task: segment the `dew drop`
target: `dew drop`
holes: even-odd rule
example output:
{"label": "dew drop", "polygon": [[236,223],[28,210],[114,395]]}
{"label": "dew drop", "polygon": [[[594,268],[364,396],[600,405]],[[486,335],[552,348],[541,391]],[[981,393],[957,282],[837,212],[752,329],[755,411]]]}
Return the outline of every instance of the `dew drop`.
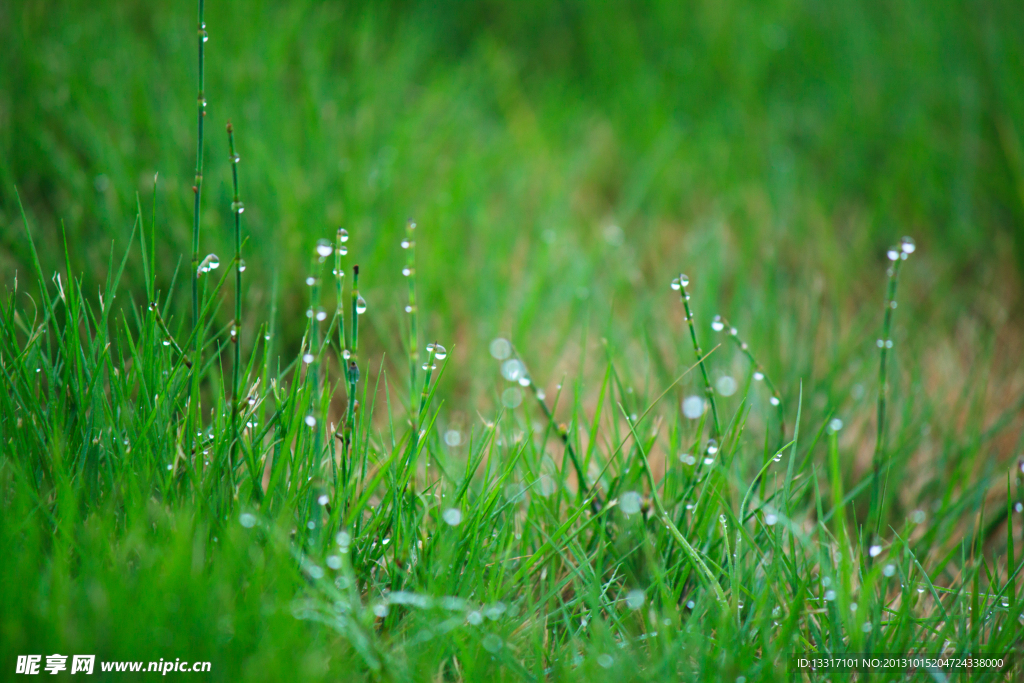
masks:
{"label": "dew drop", "polygon": [[340,569],[342,565],[341,557],[337,555],[331,555],[325,558],[325,562],[328,567],[334,570]]}
{"label": "dew drop", "polygon": [[445,523],[451,526],[456,526],[460,524],[462,520],[462,512],[457,508],[448,508],[443,512],[442,517]]}
{"label": "dew drop", "polygon": [[246,262],[243,260],[239,260],[237,266],[239,272],[244,272],[246,269]]}
{"label": "dew drop", "polygon": [[770,512],[765,514],[765,523],[769,526],[774,526],[778,522],[778,518],[776,514]]}
{"label": "dew drop", "polygon": [[322,258],[325,258],[333,253],[334,248],[328,239],[319,239],[316,244],[315,251],[316,249],[316,254]]}
{"label": "dew drop", "polygon": [[879,545],[873,545],[869,547],[869,555],[872,557],[877,557],[882,551],[882,547]]}
{"label": "dew drop", "polygon": [[719,394],[726,397],[731,396],[737,392],[737,383],[733,377],[726,375],[724,375],[716,380],[716,389]]}
{"label": "dew drop", "polygon": [[240,201],[233,201],[232,204],[232,212],[239,214],[243,213],[245,209],[244,204]]}
{"label": "dew drop", "polygon": [[307,364],[311,364],[314,360],[314,356],[310,353],[305,353],[302,358],[303,362]]}
{"label": "dew drop", "polygon": [[677,291],[681,289],[681,285],[678,277],[672,280],[670,284],[672,290]]}
{"label": "dew drop", "polygon": [[630,515],[638,513],[641,509],[642,499],[640,494],[634,491],[629,491],[622,494],[619,498],[619,507],[625,514]]}
{"label": "dew drop", "polygon": [[901,241],[900,245],[901,249],[904,254],[908,254],[913,253],[916,249],[916,243],[912,238],[908,236],[904,236]]}
{"label": "dew drop", "polygon": [[689,285],[689,280],[688,276],[684,274],[680,274],[679,279],[679,281],[682,287],[685,287]]}
{"label": "dew drop", "polygon": [[355,308],[357,314],[360,315],[364,314],[366,312],[367,306],[366,302],[360,294],[357,298]]}
{"label": "dew drop", "polygon": [[310,427],[316,427],[316,418],[312,415],[307,415],[304,419],[305,424]]}
{"label": "dew drop", "polygon": [[501,374],[507,381],[514,382],[524,375],[524,369],[522,363],[517,359],[509,359],[504,362],[501,367]]}
{"label": "dew drop", "polygon": [[894,564],[886,564],[883,569],[883,575],[887,577],[891,577],[896,573],[896,568]]}
{"label": "dew drop", "polygon": [[765,376],[762,371],[755,371],[753,374],[753,379],[756,381],[763,381]]}
{"label": "dew drop", "polygon": [[711,323],[712,329],[716,332],[720,332],[724,330],[724,323],[720,315],[716,315],[713,319]]}
{"label": "dew drop", "polygon": [[498,360],[506,360],[511,354],[511,345],[508,340],[501,338],[494,338],[489,345],[489,350],[492,357]]}
{"label": "dew drop", "polygon": [[889,260],[894,261],[898,260],[900,256],[900,252],[897,249],[893,248],[887,251],[887,256]]}
{"label": "dew drop", "polygon": [[239,521],[242,526],[246,528],[250,528],[254,527],[257,522],[256,516],[251,513],[242,513],[239,518]]}
{"label": "dew drop", "polygon": [[645,592],[641,589],[635,589],[628,592],[626,596],[626,603],[629,608],[633,610],[637,610],[641,608],[645,601]]}
{"label": "dew drop", "polygon": [[705,402],[703,398],[699,396],[694,395],[685,398],[682,404],[682,411],[685,416],[693,421],[697,419],[705,412]]}
{"label": "dew drop", "polygon": [[445,359],[447,355],[447,351],[444,346],[435,343],[434,348],[434,357],[439,360]]}
{"label": "dew drop", "polygon": [[406,277],[408,277],[412,274],[412,270],[410,268],[406,267],[402,269],[402,275]]}
{"label": "dew drop", "polygon": [[316,282],[316,278],[312,276],[308,276],[305,280],[305,284],[310,287],[314,286]]}
{"label": "dew drop", "polygon": [[776,406],[776,407],[780,405],[780,399],[774,395],[769,398],[769,402],[772,406]]}
{"label": "dew drop", "polygon": [[349,239],[349,234],[347,230],[343,228],[339,228],[337,232],[337,241],[341,243],[346,243]]}
{"label": "dew drop", "polygon": [[834,433],[840,431],[843,427],[843,421],[839,418],[833,418],[829,423],[828,428],[830,432]]}

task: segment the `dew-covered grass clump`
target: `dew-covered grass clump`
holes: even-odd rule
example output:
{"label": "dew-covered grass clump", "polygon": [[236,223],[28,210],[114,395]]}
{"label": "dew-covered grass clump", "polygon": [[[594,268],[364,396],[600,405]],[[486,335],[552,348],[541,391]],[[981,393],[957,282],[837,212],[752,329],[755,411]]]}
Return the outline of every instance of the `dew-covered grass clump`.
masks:
{"label": "dew-covered grass clump", "polygon": [[[242,42],[266,22],[199,1],[198,18],[160,7],[140,34],[181,47],[146,68],[187,73],[187,105],[161,108],[176,135],[143,135],[136,145],[97,145],[110,169],[81,184],[64,135],[35,134],[69,188],[91,199],[47,201],[50,176],[18,160],[0,163],[5,231],[0,269],[0,669],[7,678],[31,655],[95,655],[97,678],[116,677],[102,661],[209,661],[208,680],[559,681],[1021,680],[1024,676],[1024,442],[1019,294],[999,282],[1021,282],[1011,255],[964,261],[971,239],[953,245],[921,221],[899,221],[900,201],[867,198],[879,225],[786,174],[815,175],[779,146],[763,186],[741,177],[680,180],[669,160],[703,155],[728,169],[745,161],[701,149],[731,117],[656,124],[648,145],[633,128],[596,125],[572,154],[573,122],[596,121],[592,101],[618,103],[615,69],[605,59],[587,97],[571,90],[575,69],[546,74],[529,62],[588,35],[619,36],[615,54],[631,55],[630,26],[659,45],[654,26],[610,7],[574,9],[596,23],[578,32],[518,36],[521,53],[492,38],[465,45],[461,31],[374,8],[272,10],[268,52],[256,60]],[[759,50],[782,56],[813,40],[768,19],[752,35]],[[29,51],[25,37],[46,34],[32,10],[0,10],[0,30],[18,50]],[[145,174],[142,193],[122,171],[164,144],[169,168]],[[994,120],[1012,170],[1019,143],[1010,104]],[[854,656],[890,663],[854,673],[799,662]],[[106,56],[93,69],[112,101],[128,102]],[[280,93],[252,83],[279,62],[290,65]],[[38,101],[99,97],[73,80]],[[45,62],[59,71],[83,48],[70,37]],[[527,1],[520,27],[563,25]],[[315,27],[342,18],[343,56]],[[309,177],[290,165],[293,153],[329,168]],[[966,69],[961,77],[964,111],[979,106]],[[377,71],[353,70],[339,83],[331,57]],[[154,77],[142,91],[177,103]],[[649,83],[673,80],[645,61]],[[345,127],[344,145],[319,145]],[[131,35],[108,30],[111,46]],[[689,141],[691,124],[710,136]]]}

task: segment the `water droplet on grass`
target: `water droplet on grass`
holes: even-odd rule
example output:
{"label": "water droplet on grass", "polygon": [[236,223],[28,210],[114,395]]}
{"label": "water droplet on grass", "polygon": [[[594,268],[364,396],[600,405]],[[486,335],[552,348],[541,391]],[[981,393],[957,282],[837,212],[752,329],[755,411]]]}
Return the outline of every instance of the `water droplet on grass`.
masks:
{"label": "water droplet on grass", "polygon": [[446,444],[453,447],[460,445],[462,439],[461,434],[458,430],[453,429],[449,429],[445,434],[444,439]]}
{"label": "water droplet on grass", "polygon": [[776,514],[770,512],[765,514],[765,521],[766,525],[770,526],[774,526],[778,522],[778,518]]}
{"label": "water droplet on grass", "polygon": [[329,502],[329,497],[325,494],[323,494],[318,497],[317,501],[320,506],[326,506]]}
{"label": "water droplet on grass", "polygon": [[513,382],[517,381],[524,374],[525,370],[521,362],[517,359],[513,358],[505,361],[501,367],[501,375],[508,381]]}
{"label": "water droplet on grass", "polygon": [[690,465],[694,465],[696,462],[696,458],[688,453],[682,453],[677,457],[683,464]]}
{"label": "water droplet on grass", "polygon": [[680,274],[679,279],[679,281],[682,287],[684,287],[688,286],[690,281],[689,280],[688,276],[684,274]]}
{"label": "water droplet on grass", "polygon": [[833,590],[827,590],[824,595],[824,601],[834,601],[836,597],[836,592]]}
{"label": "water droplet on grass", "polygon": [[522,401],[522,391],[517,387],[511,387],[506,389],[502,393],[502,403],[505,407],[514,409],[520,405]]}
{"label": "water droplet on grass", "polygon": [[769,402],[772,406],[776,406],[776,407],[780,405],[780,399],[774,395],[769,398]]}
{"label": "water droplet on grass", "polygon": [[382,603],[373,606],[372,610],[374,615],[379,618],[383,618],[387,616],[389,612],[389,608],[388,605]]}
{"label": "water droplet on grass", "polygon": [[692,611],[695,607],[695,603],[692,599],[686,603],[686,607]]}
{"label": "water droplet on grass", "polygon": [[889,260],[894,261],[898,260],[900,256],[900,252],[894,248],[890,248],[887,252],[887,256]]}
{"label": "water droplet on grass", "polygon": [[614,663],[614,658],[610,655],[606,653],[599,655],[596,659],[597,664],[603,668],[606,669],[610,668]]}
{"label": "water droplet on grass", "polygon": [[913,253],[916,249],[916,243],[912,238],[908,236],[904,236],[901,241],[900,245],[901,249],[904,254],[908,254]]}
{"label": "water droplet on grass", "polygon": [[408,277],[412,274],[412,270],[410,268],[406,267],[402,269],[402,275],[406,277]]}
{"label": "water droplet on grass", "polygon": [[246,269],[246,262],[243,260],[239,260],[237,266],[239,272],[244,272]]}
{"label": "water droplet on grass", "polygon": [[503,645],[502,639],[498,636],[494,634],[488,634],[482,639],[481,643],[485,650],[494,654],[500,651]]}
{"label": "water droplet on grass", "polygon": [[640,609],[643,605],[645,601],[645,592],[641,589],[635,589],[628,592],[626,596],[626,603],[628,608],[635,610]]}
{"label": "water droplet on grass", "polygon": [[882,547],[879,545],[871,545],[869,548],[869,555],[872,557],[877,557],[882,551]]}
{"label": "water droplet on grass", "polygon": [[314,356],[309,353],[305,353],[302,358],[303,362],[307,364],[311,364],[314,360]]}
{"label": "water droplet on grass", "polygon": [[456,526],[460,524],[462,520],[462,512],[457,508],[449,508],[443,512],[442,517],[445,523],[451,526]]}
{"label": "water droplet on grass", "polygon": [[348,547],[351,543],[351,535],[346,531],[340,531],[335,535],[335,540],[338,545],[342,547]]}
{"label": "water droplet on grass", "polygon": [[349,238],[349,235],[346,229],[340,227],[337,232],[337,241],[343,243],[347,242]]}
{"label": "water droplet on grass", "polygon": [[316,244],[315,250],[317,255],[322,258],[325,258],[333,253],[334,248],[330,241],[326,239],[319,239]]}
{"label": "water droplet on grass", "polygon": [[705,402],[703,398],[699,396],[694,395],[685,398],[682,404],[682,411],[685,416],[693,421],[697,419],[705,412]]}
{"label": "water droplet on grass", "polygon": [[469,612],[466,617],[468,623],[472,625],[478,625],[483,622],[483,618],[482,614],[478,611],[473,610]]}
{"label": "water droplet on grass", "polygon": [[312,415],[307,415],[304,419],[305,424],[311,428],[316,426],[316,418]]}
{"label": "water droplet on grass", "polygon": [[447,355],[447,351],[445,347],[439,344],[434,344],[434,357],[439,360],[445,359]]}
{"label": "water droplet on grass", "polygon": [[367,303],[361,295],[357,297],[355,308],[357,314],[361,315],[365,313],[367,309]]}
{"label": "water droplet on grass", "polygon": [[642,499],[640,494],[634,491],[629,491],[622,494],[619,499],[619,507],[625,514],[630,515],[635,514],[641,510]]}
{"label": "water droplet on grass", "polygon": [[681,284],[678,277],[671,280],[670,286],[672,290],[677,291],[681,289]]}
{"label": "water droplet on grass", "polygon": [[737,384],[735,379],[725,374],[716,381],[716,389],[719,394],[726,397],[731,396],[737,391]]}
{"label": "water droplet on grass", "polygon": [[328,567],[334,570],[340,569],[342,565],[341,557],[337,555],[331,555],[326,557],[325,562]]}
{"label": "water droplet on grass", "polygon": [[507,339],[501,338],[495,338],[490,342],[489,349],[491,356],[498,360],[504,360],[510,356],[511,352],[511,346]]}
{"label": "water droplet on grass", "polygon": [[753,374],[753,379],[756,381],[763,381],[765,376],[762,371],[755,371]]}
{"label": "water droplet on grass", "polygon": [[242,513],[239,518],[239,521],[242,526],[246,528],[252,528],[257,522],[256,516],[250,513]]}
{"label": "water droplet on grass", "polygon": [[244,204],[240,201],[236,201],[232,203],[232,211],[238,214],[242,214],[245,209]]}
{"label": "water droplet on grass", "polygon": [[712,320],[711,325],[712,329],[716,332],[720,332],[724,330],[724,324],[720,315],[716,315]]}
{"label": "water droplet on grass", "polygon": [[833,418],[829,423],[828,427],[829,431],[834,433],[840,431],[843,427],[843,421],[838,418]]}
{"label": "water droplet on grass", "polygon": [[896,572],[896,568],[894,564],[888,564],[884,566],[883,571],[884,576],[888,577],[892,577]]}

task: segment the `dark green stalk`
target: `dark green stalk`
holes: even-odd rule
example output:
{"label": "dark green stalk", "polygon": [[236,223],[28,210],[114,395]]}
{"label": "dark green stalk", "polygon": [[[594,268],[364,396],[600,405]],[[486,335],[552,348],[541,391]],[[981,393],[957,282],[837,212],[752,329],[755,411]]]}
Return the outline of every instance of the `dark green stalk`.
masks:
{"label": "dark green stalk", "polygon": [[750,350],[748,344],[740,338],[737,329],[733,326],[722,315],[716,315],[712,322],[712,329],[719,332],[726,330],[730,338],[737,347],[748,359],[754,369],[754,380],[763,381],[771,393],[770,402],[777,410],[779,422],[779,447],[786,441],[785,417],[781,394],[767,374],[763,366],[759,363]]}
{"label": "dark green stalk", "polygon": [[689,304],[689,295],[686,288],[689,283],[688,276],[681,274],[672,283],[672,288],[679,290],[689,328],[691,339],[701,371],[705,388],[705,393],[710,404],[713,418],[712,429],[712,437],[718,439],[722,433],[716,404],[710,380],[704,360],[704,355],[700,347],[693,322],[693,316]]}
{"label": "dark green stalk", "polygon": [[[208,39],[204,19],[204,0],[198,0],[198,86],[197,109],[197,149],[195,179],[193,188],[194,196],[193,228],[192,235],[192,315],[194,332],[198,332],[200,327],[198,282],[199,274],[199,250],[201,194],[202,186],[204,123],[206,102],[204,91],[204,55],[205,43]],[[190,414],[186,431],[189,445],[186,454],[192,451],[195,427],[201,413],[199,405],[198,377],[194,370],[190,378]],[[200,335],[195,333],[193,343],[193,360],[201,368],[200,355],[201,344]]]}
{"label": "dark green stalk", "polygon": [[235,286],[235,314],[232,326],[230,339],[234,348],[232,387],[232,424],[233,436],[230,450],[229,463],[233,473],[239,438],[238,422],[239,408],[239,391],[241,360],[240,352],[241,348],[240,336],[242,308],[242,276],[245,266],[241,258],[241,238],[240,217],[244,210],[244,206],[240,200],[238,184],[238,169],[239,157],[235,150],[232,124],[228,121],[227,128],[229,147],[229,154],[232,170],[233,194],[232,211],[234,215],[235,267],[236,279]]}
{"label": "dark green stalk", "polygon": [[365,302],[360,295],[358,287],[359,265],[353,265],[353,273],[351,299],[351,324],[352,330],[350,354],[347,376],[349,389],[348,396],[348,403],[346,423],[346,443],[350,445],[351,435],[354,419],[356,396],[356,390],[359,374],[357,359],[358,341],[358,317],[365,309]]}
{"label": "dark green stalk", "polygon": [[406,236],[400,246],[407,251],[406,264],[402,274],[408,279],[408,288],[409,302],[405,310],[410,316],[409,343],[410,365],[410,408],[412,428],[414,432],[418,432],[419,426],[419,412],[416,408],[416,387],[418,360],[417,310],[415,283],[416,274],[415,269],[415,245],[414,232],[417,224],[410,220],[406,227]]}
{"label": "dark green stalk", "polygon": [[179,356],[188,369],[192,369],[192,364],[185,353],[177,343],[167,326],[160,313],[158,304],[154,302],[150,304],[150,310],[154,313],[156,321],[161,331],[164,335],[164,343],[171,346]]}
{"label": "dark green stalk", "polygon": [[893,262],[887,271],[888,281],[883,322],[882,337],[876,341],[880,352],[879,379],[879,392],[877,406],[877,427],[876,446],[873,458],[872,491],[869,511],[874,522],[873,526],[876,537],[881,521],[881,510],[883,493],[880,489],[881,472],[886,450],[886,414],[888,390],[888,360],[889,350],[893,347],[892,334],[892,325],[893,313],[896,307],[896,296],[898,279],[902,264],[916,248],[913,239],[904,236],[900,244],[889,249],[887,253],[888,258]]}

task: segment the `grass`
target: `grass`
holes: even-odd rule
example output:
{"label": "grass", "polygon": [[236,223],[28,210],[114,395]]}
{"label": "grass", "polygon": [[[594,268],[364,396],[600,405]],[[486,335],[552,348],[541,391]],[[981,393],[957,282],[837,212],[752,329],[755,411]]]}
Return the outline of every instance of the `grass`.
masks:
{"label": "grass", "polygon": [[[712,165],[706,179],[685,178],[722,151],[715,121],[692,104],[704,135],[692,140],[658,117],[680,92],[652,98],[643,88],[670,71],[637,45],[658,34],[658,21],[610,8],[577,19],[588,29],[553,41],[498,16],[519,42],[465,44],[460,24],[427,23],[415,33],[399,9],[304,7],[228,22],[230,5],[210,5],[210,43],[199,35],[201,103],[204,67],[216,75],[207,83],[218,121],[231,109],[227,162],[214,154],[204,168],[204,108],[200,105],[191,244],[174,174],[154,185],[151,207],[132,201],[134,227],[98,266],[94,235],[73,215],[67,229],[54,226],[39,178],[58,178],[72,189],[89,164],[68,160],[61,142],[31,127],[30,140],[49,141],[51,154],[26,166],[19,153],[4,156],[4,182],[25,173],[27,213],[14,193],[3,214],[18,214],[0,303],[0,542],[11,558],[0,565],[0,657],[6,667],[21,653],[96,653],[101,660],[211,660],[213,678],[223,680],[787,680],[793,653],[988,652],[1013,656],[973,680],[1012,680],[1021,675],[1020,371],[1000,356],[1014,348],[1011,294],[984,292],[993,272],[1014,283],[1012,257],[971,262],[975,237],[953,220],[915,230],[917,250],[898,246],[888,279],[875,240],[892,232],[871,220],[847,218],[852,225],[840,239],[821,226],[844,223],[838,200],[825,220],[816,209],[857,168],[834,168],[802,190],[774,170],[763,188],[738,171],[741,159]],[[370,182],[341,182],[343,201],[327,190],[340,176],[297,174],[304,153],[325,169],[337,122],[326,32],[297,41],[313,20],[352,21],[342,40],[369,124],[356,113],[344,141],[349,166]],[[728,91],[743,104],[742,129],[763,89],[747,72],[776,62],[716,46],[717,25],[745,28],[736,13],[705,10],[689,40],[735,78]],[[907,187],[917,164],[942,176],[943,150],[888,168],[879,184],[860,188],[881,223],[957,213],[913,195],[910,210],[884,198],[883,182]],[[270,66],[297,58],[304,82],[276,94],[237,96],[252,81],[227,52],[252,56],[253,36],[266,37]],[[31,7],[4,15],[20,62],[8,84],[44,68],[26,38],[91,30],[68,21],[41,29]],[[766,10],[795,53],[814,55],[811,10]],[[177,147],[182,107],[139,138],[186,159]],[[621,102],[579,145],[566,133],[599,105]],[[135,44],[141,68],[125,63],[126,81],[163,70],[147,43]],[[81,192],[86,213],[119,221],[120,201]],[[549,80],[531,70],[531,59],[561,43],[586,56],[549,55]],[[109,15],[117,55],[138,17]],[[618,99],[620,69],[643,76],[636,99]],[[850,16],[842,40],[888,34]],[[540,5],[524,4],[523,24],[557,29]],[[1011,226],[976,212],[991,248]],[[944,36],[954,31],[958,10],[922,16]],[[92,145],[122,169],[151,160],[115,154],[118,144]],[[580,67],[593,91],[552,94]],[[309,109],[293,127],[265,122],[294,112],[281,93]],[[608,63],[594,37],[614,38],[624,64]],[[152,14],[150,28],[176,26],[177,9]],[[453,28],[455,57],[431,40]],[[779,32],[747,27],[760,42],[777,45]],[[687,418],[679,407],[688,396],[708,408]],[[117,188],[133,186],[127,170],[104,178]],[[994,206],[1013,194],[973,189]],[[427,75],[408,112],[396,106]],[[118,101],[114,86],[81,97]],[[733,341],[701,346],[708,329]],[[839,84],[837,63],[813,62]],[[246,237],[237,174],[244,169]],[[897,274],[904,281],[898,315],[893,315]],[[799,149],[800,164],[831,147]],[[212,254],[233,247],[231,269]],[[663,286],[681,268],[694,277]],[[180,255],[193,255],[183,284]],[[155,110],[162,86],[147,84]],[[246,101],[273,113],[246,114]],[[918,49],[935,38],[908,35]]]}

